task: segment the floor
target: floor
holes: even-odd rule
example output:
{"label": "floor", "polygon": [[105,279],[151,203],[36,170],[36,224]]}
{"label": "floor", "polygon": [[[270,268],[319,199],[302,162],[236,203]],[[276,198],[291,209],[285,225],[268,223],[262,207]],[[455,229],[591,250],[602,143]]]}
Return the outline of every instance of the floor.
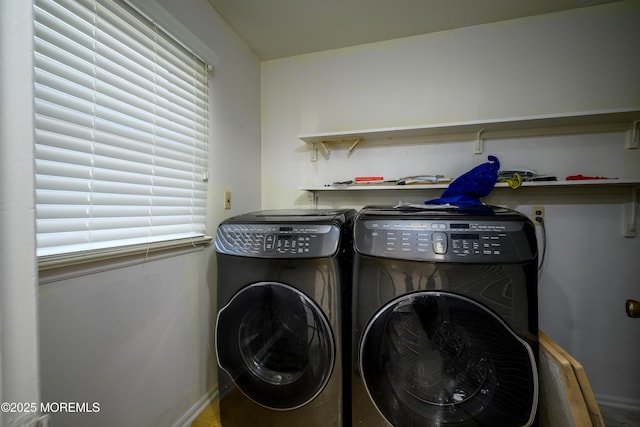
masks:
{"label": "floor", "polygon": [[216,401],[210,405],[192,422],[191,427],[221,427],[218,402]]}
{"label": "floor", "polygon": [[604,421],[606,427],[640,427],[640,412],[621,409],[600,405],[600,408]]}
{"label": "floor", "polygon": [[[606,427],[640,427],[640,413],[628,411],[621,409],[601,406],[600,408]],[[219,409],[217,401],[208,406],[192,423],[190,427],[221,427],[221,424],[219,420]]]}

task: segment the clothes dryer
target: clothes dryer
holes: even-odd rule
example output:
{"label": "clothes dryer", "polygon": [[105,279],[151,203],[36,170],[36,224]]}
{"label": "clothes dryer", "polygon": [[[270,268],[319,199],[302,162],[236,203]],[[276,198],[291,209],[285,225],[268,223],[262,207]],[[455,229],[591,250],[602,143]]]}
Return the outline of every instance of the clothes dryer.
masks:
{"label": "clothes dryer", "polygon": [[537,285],[537,246],[534,226],[527,217],[508,209],[484,206],[466,209],[397,209],[392,207],[372,206],[361,209],[354,223],[354,282],[352,404],[354,426],[390,426],[509,427],[535,425],[538,396],[537,355],[538,350]]}
{"label": "clothes dryer", "polygon": [[221,422],[224,427],[269,426],[341,426],[350,408],[345,390],[350,386],[343,375],[343,346],[349,344],[348,335],[342,334],[344,310],[350,308],[344,301],[350,295],[352,224],[355,210],[274,210],[249,213],[225,220],[218,228],[215,241],[218,273],[218,311],[215,340],[217,358]]}

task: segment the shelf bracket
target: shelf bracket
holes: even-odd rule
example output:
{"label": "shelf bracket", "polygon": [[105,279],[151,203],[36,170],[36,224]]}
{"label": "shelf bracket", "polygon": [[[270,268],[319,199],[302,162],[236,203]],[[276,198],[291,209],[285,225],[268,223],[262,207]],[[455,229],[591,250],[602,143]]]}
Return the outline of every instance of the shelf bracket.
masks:
{"label": "shelf bracket", "polygon": [[628,132],[628,137],[626,147],[628,149],[638,149],[640,146],[640,120],[635,120],[632,124],[631,128]]}
{"label": "shelf bracket", "polygon": [[317,158],[318,150],[318,144],[322,147],[323,151],[328,155],[330,154],[330,150],[328,148],[325,143],[325,141],[319,141],[312,144],[311,161],[312,162],[317,162],[318,156]]}
{"label": "shelf bracket", "polygon": [[321,146],[323,150],[327,156],[330,154],[330,150],[329,149],[325,143],[325,141],[319,141],[319,143]]}
{"label": "shelf bracket", "polygon": [[313,143],[315,144],[311,144],[311,162],[317,162],[317,144]]}
{"label": "shelf bracket", "polygon": [[355,148],[359,143],[361,140],[361,138],[356,138],[353,143],[348,150],[349,155]]}
{"label": "shelf bracket", "polygon": [[484,129],[482,129],[477,132],[477,136],[475,142],[474,140],[473,149],[473,153],[476,154],[482,154],[483,152],[483,141],[482,134],[484,131]]}
{"label": "shelf bracket", "polygon": [[640,191],[640,186],[632,186],[630,190],[631,192],[629,201],[625,203],[624,210],[624,229],[623,231],[624,237],[628,237],[631,238],[636,237],[637,227],[638,207],[638,194]]}

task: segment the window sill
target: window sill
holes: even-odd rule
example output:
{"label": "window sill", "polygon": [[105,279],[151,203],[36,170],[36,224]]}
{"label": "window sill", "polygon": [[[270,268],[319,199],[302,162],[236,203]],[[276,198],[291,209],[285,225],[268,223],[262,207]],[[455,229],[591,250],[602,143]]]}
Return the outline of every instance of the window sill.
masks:
{"label": "window sill", "polygon": [[47,283],[99,272],[152,261],[183,254],[196,250],[200,250],[211,244],[213,237],[205,236],[150,243],[110,249],[50,256],[38,258],[38,264],[40,284]]}

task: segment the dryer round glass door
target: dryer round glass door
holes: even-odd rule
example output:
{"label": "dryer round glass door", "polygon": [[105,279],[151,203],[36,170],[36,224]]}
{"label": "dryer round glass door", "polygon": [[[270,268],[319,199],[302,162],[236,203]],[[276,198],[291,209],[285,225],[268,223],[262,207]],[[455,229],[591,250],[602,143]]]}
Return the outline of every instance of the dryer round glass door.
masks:
{"label": "dryer round glass door", "polygon": [[219,313],[216,328],[216,348],[219,364],[230,376],[239,389],[248,397],[257,403],[270,409],[284,410],[295,409],[311,401],[323,390],[329,379],[335,363],[335,344],[330,326],[318,305],[297,289],[281,283],[261,282],[242,288]]}
{"label": "dryer round glass door", "polygon": [[495,314],[487,308],[468,298],[453,293],[425,291],[405,295],[390,302],[375,314],[364,331],[359,350],[360,369],[367,392],[381,413],[392,425],[509,426],[528,426],[533,422],[537,406],[538,386],[536,360],[529,344],[518,336]]}

